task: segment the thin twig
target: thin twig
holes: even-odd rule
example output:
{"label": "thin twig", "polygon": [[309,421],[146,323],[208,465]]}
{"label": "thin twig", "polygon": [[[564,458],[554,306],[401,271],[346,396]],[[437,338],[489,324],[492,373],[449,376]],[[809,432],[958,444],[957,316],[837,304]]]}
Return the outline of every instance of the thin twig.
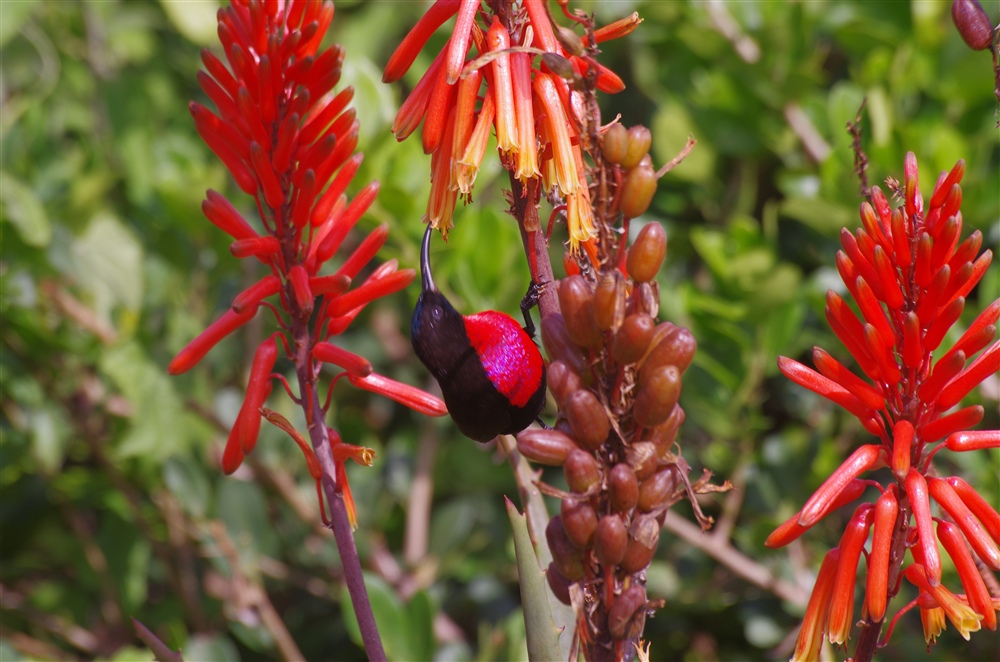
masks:
{"label": "thin twig", "polygon": [[690,134],[685,145],[678,154],[656,171],[655,175],[656,179],[660,179],[667,173],[674,169],[678,165],[690,154],[697,142]]}
{"label": "thin twig", "polygon": [[431,506],[433,495],[433,468],[439,439],[430,424],[423,426],[417,458],[417,464],[409,494],[404,537],[403,557],[407,565],[414,566],[422,560],[427,552]]}
{"label": "thin twig", "polygon": [[866,106],[867,100],[866,96],[859,107],[854,120],[846,124],[847,130],[852,137],[852,149],[854,153],[854,158],[855,172],[859,179],[859,193],[862,198],[866,199],[870,196],[871,190],[868,183],[867,174],[867,169],[869,164],[867,155],[863,149],[862,144],[862,114]]}
{"label": "thin twig", "polygon": [[132,616],[131,621],[137,636],[149,649],[154,654],[154,659],[160,662],[183,662],[183,657],[180,651],[174,651],[161,640],[143,624]]}
{"label": "thin twig", "polygon": [[701,528],[671,510],[666,513],[664,528],[715,559],[741,577],[755,585],[771,592],[783,600],[804,608],[808,601],[809,593],[800,587],[776,577],[764,566],[758,563],[735,548],[727,541],[716,539],[713,535],[704,533]]}

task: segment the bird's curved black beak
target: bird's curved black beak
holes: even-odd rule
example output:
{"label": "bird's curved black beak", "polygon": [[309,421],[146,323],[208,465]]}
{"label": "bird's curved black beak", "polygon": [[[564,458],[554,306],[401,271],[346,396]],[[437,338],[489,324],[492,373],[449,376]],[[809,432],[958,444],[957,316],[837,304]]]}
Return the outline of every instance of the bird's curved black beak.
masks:
{"label": "bird's curved black beak", "polygon": [[423,239],[421,249],[420,264],[422,280],[422,288],[423,292],[437,292],[431,271],[429,253],[430,241],[433,229],[430,223],[428,223]]}

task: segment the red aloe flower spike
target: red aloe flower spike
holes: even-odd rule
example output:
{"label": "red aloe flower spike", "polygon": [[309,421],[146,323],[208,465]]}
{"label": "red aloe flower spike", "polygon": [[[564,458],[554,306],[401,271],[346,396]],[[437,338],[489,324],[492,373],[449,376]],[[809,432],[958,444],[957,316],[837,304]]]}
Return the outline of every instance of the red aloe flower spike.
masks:
{"label": "red aloe flower spike", "polygon": [[[966,407],[917,428],[917,433],[923,443],[931,443],[961,430],[966,430],[981,422],[984,416],[984,408],[980,405]],[[950,450],[957,450],[951,447]]]}
{"label": "red aloe flower spike", "polygon": [[955,475],[946,479],[965,504],[980,521],[989,533],[994,542],[1000,545],[1000,515],[970,484]]}
{"label": "red aloe flower spike", "polygon": [[895,335],[888,319],[880,303],[876,298],[869,284],[863,277],[859,276],[856,283],[856,290],[858,295],[857,302],[866,321],[874,326],[878,332],[883,346],[892,348],[895,344]]}
{"label": "red aloe flower spike", "polygon": [[447,83],[452,86],[458,79],[463,67],[469,44],[470,34],[475,17],[480,5],[480,0],[462,0],[457,13],[456,23],[451,42],[447,50],[446,63]]}
{"label": "red aloe flower spike", "polygon": [[931,268],[931,253],[933,244],[930,235],[926,232],[922,232],[918,238],[915,264],[914,281],[920,288],[927,288],[931,282],[935,274]]}
{"label": "red aloe flower spike", "polygon": [[[777,360],[779,368],[784,375],[796,383],[836,403],[845,408],[860,419],[870,417],[874,410],[868,404],[839,384],[802,364],[790,358],[779,356]],[[884,399],[879,404],[884,406]]]}
{"label": "red aloe flower spike", "polygon": [[1000,548],[993,542],[955,491],[946,480],[931,478],[928,482],[928,489],[930,494],[952,518],[963,533],[978,556],[988,565],[996,570],[1000,570]]}
{"label": "red aloe flower spike", "polygon": [[382,82],[389,83],[396,81],[405,74],[431,35],[446,21],[458,11],[462,0],[437,0],[417,22],[405,37],[393,53],[385,67]]}
{"label": "red aloe flower spike", "polygon": [[882,621],[886,610],[889,576],[889,568],[893,534],[898,512],[898,505],[894,484],[882,494],[876,502],[874,511],[872,540],[865,596],[868,613],[871,620],[877,623]]}
{"label": "red aloe flower spike", "polygon": [[[496,109],[496,131],[498,148],[502,154],[514,153],[518,148],[518,139],[510,61],[510,54],[503,52],[491,62],[493,80],[490,86],[493,92]],[[486,36],[489,52],[501,52],[510,48],[510,40],[509,33],[495,16]]]}
{"label": "red aloe flower spike", "polygon": [[944,204],[945,199],[952,189],[952,187],[960,183],[965,171],[965,160],[958,160],[952,169],[935,187],[933,191],[929,206],[932,209],[940,207]]}
{"label": "red aloe flower spike", "polygon": [[903,277],[903,282],[907,282],[910,275],[912,256],[906,221],[901,209],[897,209],[891,212],[891,228],[893,244],[894,260],[899,267]]}
{"label": "red aloe flower spike", "polygon": [[264,298],[275,295],[280,290],[281,284],[280,279],[276,276],[272,274],[265,277],[239,294],[234,300],[231,307],[233,312],[240,314],[250,309],[256,310],[257,307]]}
{"label": "red aloe flower spike", "polygon": [[832,328],[835,333],[855,359],[862,370],[869,378],[876,382],[880,381],[880,371],[864,340],[864,328],[851,309],[838,294],[830,290],[827,294],[826,316]]}
{"label": "red aloe flower spike", "polygon": [[952,296],[967,296],[978,283],[986,272],[992,260],[992,250],[987,250],[973,262],[971,272],[967,277],[963,276],[955,279],[961,283],[957,290]]}
{"label": "red aloe flower spike", "polygon": [[915,311],[921,322],[921,326],[925,328],[932,322],[939,311],[944,292],[951,277],[951,268],[946,265],[937,272],[921,298],[919,303]]}
{"label": "red aloe flower spike", "polygon": [[904,576],[913,584],[932,597],[959,632],[964,639],[969,640],[971,633],[981,629],[980,623],[982,616],[940,584],[935,584],[926,573],[925,568],[917,564],[912,564],[904,570]]}
{"label": "red aloe flower spike", "polygon": [[1000,341],[996,341],[947,385],[941,392],[937,399],[937,406],[940,411],[946,411],[955,405],[977,385],[989,376],[1000,371]]}
{"label": "red aloe flower spike", "polygon": [[613,22],[595,30],[594,35],[595,42],[599,44],[607,41],[624,37],[632,33],[643,20],[639,17],[638,12],[633,12],[631,15]]}
{"label": "red aloe flower spike", "polygon": [[922,211],[922,202],[918,186],[918,168],[916,158],[914,152],[907,152],[904,162],[905,209],[907,213],[911,218],[916,214]]}
{"label": "red aloe flower spike", "polygon": [[251,320],[256,315],[256,306],[239,313],[229,310],[202,332],[188,343],[174,358],[168,366],[168,373],[172,375],[182,374],[196,365],[212,347],[231,333]]}
{"label": "red aloe flower spike", "polygon": [[946,441],[946,445],[949,450],[960,452],[975,450],[980,450],[1000,447],[1000,430],[984,430],[982,431],[965,431],[952,434]]}
{"label": "red aloe flower spike", "polygon": [[312,313],[314,300],[314,295],[311,291],[309,284],[309,276],[304,267],[300,264],[296,264],[289,272],[288,279],[291,284],[297,305],[304,315],[308,316]]}
{"label": "red aloe flower spike", "polygon": [[249,454],[255,446],[259,435],[261,419],[259,410],[263,405],[271,390],[271,374],[278,355],[276,342],[273,337],[261,342],[255,353],[251,367],[246,396],[236,423],[238,441],[244,455]]}
{"label": "red aloe flower spike", "polygon": [[939,235],[935,237],[931,255],[931,265],[933,269],[938,269],[950,260],[958,243],[962,224],[959,216],[950,216],[940,227]]}
{"label": "red aloe flower spike", "polygon": [[340,366],[352,374],[361,377],[366,377],[372,373],[372,367],[370,362],[362,357],[327,342],[318,342],[313,349],[313,356],[319,361]]}
{"label": "red aloe flower spike", "polygon": [[309,283],[310,290],[317,296],[325,296],[329,298],[333,297],[347,290],[352,282],[350,277],[343,275],[337,274],[330,276],[314,277],[310,278]]}
{"label": "red aloe flower spike", "polygon": [[863,254],[855,237],[850,231],[845,228],[841,232],[841,243],[849,260],[857,272],[859,277],[862,277],[873,290],[877,299],[883,299],[878,283],[877,273],[868,258]]}
{"label": "red aloe flower spike", "polygon": [[896,422],[893,428],[891,467],[895,475],[900,482],[905,480],[911,468],[911,449],[914,437],[914,427],[908,420],[901,420]]}
{"label": "red aloe flower spike", "polygon": [[930,375],[920,386],[917,392],[919,399],[923,402],[931,403],[941,391],[964,367],[966,359],[963,351],[949,356],[946,360],[939,360],[935,365]]}
{"label": "red aloe flower spike", "polygon": [[[765,546],[772,549],[782,547],[799,538],[809,527],[801,526],[798,522],[801,512],[796,513],[773,531],[765,541]],[[867,483],[859,479],[853,479],[840,494],[819,517],[817,522],[828,514],[859,498],[867,487]]]}
{"label": "red aloe flower spike", "polygon": [[372,182],[359,192],[343,212],[336,220],[330,232],[323,240],[316,252],[319,263],[323,263],[330,259],[340,246],[347,234],[354,226],[374,201],[381,186],[377,180]]}
{"label": "red aloe flower spike", "polygon": [[841,464],[810,498],[803,507],[798,521],[799,525],[808,528],[817,522],[827,510],[828,506],[850,483],[855,478],[874,467],[882,457],[882,449],[881,445],[872,444],[859,447],[845,462]]}
{"label": "red aloe flower spike", "polygon": [[349,280],[357,276],[361,269],[371,260],[384,244],[387,238],[389,227],[387,223],[383,223],[370,233],[338,270],[334,277],[339,278],[345,277]]}
{"label": "red aloe flower spike", "polygon": [[406,269],[375,280],[368,280],[361,286],[330,300],[327,313],[332,317],[337,317],[350,312],[356,308],[367,304],[374,300],[403,289],[411,283],[416,273],[413,269]]}
{"label": "red aloe flower spike", "polygon": [[879,277],[880,286],[885,294],[885,303],[892,310],[900,310],[904,303],[904,296],[898,280],[895,267],[885,251],[881,246],[876,246],[874,250],[875,267]]}
{"label": "red aloe flower spike", "polygon": [[540,45],[541,50],[551,53],[559,53],[558,43],[553,30],[545,5],[545,0],[524,0],[523,4],[528,14],[529,21],[534,31],[535,37]]}
{"label": "red aloe flower spike", "polygon": [[926,350],[933,351],[938,347],[950,328],[959,318],[964,308],[965,298],[959,297],[950,302],[940,313],[927,329],[924,335],[923,344]]}
{"label": "red aloe flower spike", "polygon": [[334,209],[349,184],[353,179],[364,157],[363,153],[358,153],[346,161],[340,168],[336,175],[313,208],[310,219],[310,224],[317,227],[335,216]]}
{"label": "red aloe flower spike", "polygon": [[984,309],[955,344],[943,358],[950,354],[960,350],[965,352],[966,356],[971,356],[987,345],[996,333],[996,323],[1000,317],[1000,299],[997,299]]}
{"label": "red aloe flower spike", "polygon": [[903,337],[902,356],[904,366],[910,369],[914,369],[919,368],[923,360],[924,353],[921,341],[921,331],[919,318],[914,312],[908,312],[903,319]]}
{"label": "red aloe flower spike", "polygon": [[813,362],[823,375],[837,383],[856,397],[871,410],[877,411],[885,407],[885,398],[881,392],[855,375],[823,349],[815,346],[813,352]]}
{"label": "red aloe flower spike", "polygon": [[841,553],[833,586],[828,625],[830,643],[837,645],[842,644],[847,641],[852,623],[854,595],[858,562],[872,524],[873,504],[865,503],[858,506],[845,530],[839,546]]}
{"label": "red aloe flower spike", "polygon": [[358,377],[348,373],[348,380],[355,386],[365,390],[381,394],[420,413],[430,416],[442,416],[448,413],[443,401],[421,390],[375,373],[370,374],[366,377]]}
{"label": "red aloe flower spike", "polygon": [[818,660],[824,636],[826,632],[830,603],[841,554],[840,548],[834,548],[825,555],[809,600],[792,657],[791,662],[804,662]]}
{"label": "red aloe flower spike", "polygon": [[435,59],[398,110],[391,129],[398,142],[408,137],[417,127],[423,119],[433,91],[439,76],[443,68],[445,51],[441,51]]}
{"label": "red aloe flower spike", "polygon": [[982,244],[982,233],[978,230],[974,230],[956,249],[954,254],[948,262],[953,271],[968,262],[972,262],[977,256]]}
{"label": "red aloe flower spike", "polygon": [[882,381],[887,382],[890,387],[896,386],[901,379],[901,374],[893,354],[893,344],[887,341],[872,324],[865,323],[864,328],[864,338],[869,349],[876,362]]}
{"label": "red aloe flower spike", "polygon": [[945,521],[938,521],[937,534],[945,549],[954,562],[970,605],[982,618],[983,624],[991,631],[996,630],[997,620],[991,597],[986,587],[983,579],[975,563],[957,526]]}
{"label": "red aloe flower spike", "polygon": [[274,237],[268,236],[266,237],[259,237],[237,240],[230,245],[230,251],[233,256],[238,258],[257,257],[266,264],[270,263],[273,259],[277,258],[280,251],[280,245]]}
{"label": "red aloe flower spike", "polygon": [[915,469],[911,469],[905,481],[904,487],[911,506],[918,534],[918,544],[921,550],[928,580],[932,585],[937,586],[941,579],[941,565],[936,538],[933,530],[928,488],[925,478]]}

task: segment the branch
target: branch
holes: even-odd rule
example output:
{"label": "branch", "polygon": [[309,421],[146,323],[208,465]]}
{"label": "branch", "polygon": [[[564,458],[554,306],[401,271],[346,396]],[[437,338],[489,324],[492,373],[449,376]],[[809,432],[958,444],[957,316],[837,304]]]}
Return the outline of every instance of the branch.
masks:
{"label": "branch", "polygon": [[183,662],[183,657],[180,651],[174,651],[161,640],[143,624],[135,618],[131,616],[131,621],[137,636],[147,647],[154,654],[154,659],[160,662]]}

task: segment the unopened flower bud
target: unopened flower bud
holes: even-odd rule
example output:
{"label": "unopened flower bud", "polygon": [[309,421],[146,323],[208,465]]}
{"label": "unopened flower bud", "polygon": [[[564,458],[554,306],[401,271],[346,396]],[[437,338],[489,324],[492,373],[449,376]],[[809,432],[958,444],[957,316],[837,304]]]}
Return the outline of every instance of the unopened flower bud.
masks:
{"label": "unopened flower bud", "polygon": [[652,339],[656,324],[652,317],[644,313],[636,313],[626,318],[620,329],[616,333],[611,346],[611,354],[613,359],[621,365],[627,365],[635,362],[645,354]]}
{"label": "unopened flower bud", "polygon": [[594,319],[593,302],[593,296],[589,285],[582,275],[567,277],[561,281],[559,288],[559,301],[567,332],[574,343],[580,347],[592,347],[601,343],[601,334]]}
{"label": "unopened flower bud", "polygon": [[681,381],[680,372],[676,366],[667,365],[652,372],[644,383],[640,383],[639,392],[634,403],[633,414],[636,422],[644,427],[653,427],[666,421],[677,403],[681,389]]}
{"label": "unopened flower bud", "polygon": [[567,456],[563,469],[567,485],[572,492],[579,494],[585,493],[598,484],[600,477],[598,465],[593,455],[586,451],[579,449],[573,449]]}
{"label": "unopened flower bud", "polygon": [[626,513],[635,507],[638,500],[638,482],[635,474],[630,466],[625,463],[620,463],[611,468],[608,477],[608,484],[611,505],[613,509],[619,512]]}
{"label": "unopened flower bud", "polygon": [[604,157],[609,163],[615,164],[619,164],[624,157],[628,144],[628,133],[626,128],[618,122],[609,126],[603,135],[602,142],[602,149]]}
{"label": "unopened flower bud", "polygon": [[586,450],[596,450],[606,439],[610,430],[610,424],[604,407],[595,395],[587,389],[580,389],[568,396],[565,405],[565,414],[578,444]]}
{"label": "unopened flower bud", "polygon": [[606,568],[610,568],[619,564],[624,557],[627,547],[627,529],[621,517],[615,514],[610,514],[602,517],[598,523],[594,539],[594,552],[599,562]]}
{"label": "unopened flower bud", "polygon": [[[636,282],[645,282],[653,280],[659,271],[667,252],[667,237],[663,226],[657,222],[649,222],[641,229],[635,241],[629,249],[626,265],[629,274]],[[655,191],[655,181],[653,187]]]}
{"label": "unopened flower bud", "polygon": [[593,507],[588,500],[579,501],[572,499],[563,499],[561,506],[561,514],[563,527],[568,538],[577,548],[585,551],[590,549],[593,544],[594,537],[598,522],[597,514]]}
{"label": "unopened flower bud", "polygon": [[973,50],[983,50],[988,49],[993,40],[993,29],[987,14],[977,0],[954,0],[951,7],[952,20],[966,44]]}
{"label": "unopened flower bud", "polygon": [[545,373],[548,387],[552,393],[554,399],[558,406],[562,407],[567,396],[574,391],[584,387],[579,375],[562,360],[552,361]]}
{"label": "unopened flower bud", "polygon": [[636,125],[628,129],[627,134],[628,139],[625,153],[621,161],[620,165],[627,170],[636,167],[647,154],[651,144],[651,134],[649,129],[641,125]]}

